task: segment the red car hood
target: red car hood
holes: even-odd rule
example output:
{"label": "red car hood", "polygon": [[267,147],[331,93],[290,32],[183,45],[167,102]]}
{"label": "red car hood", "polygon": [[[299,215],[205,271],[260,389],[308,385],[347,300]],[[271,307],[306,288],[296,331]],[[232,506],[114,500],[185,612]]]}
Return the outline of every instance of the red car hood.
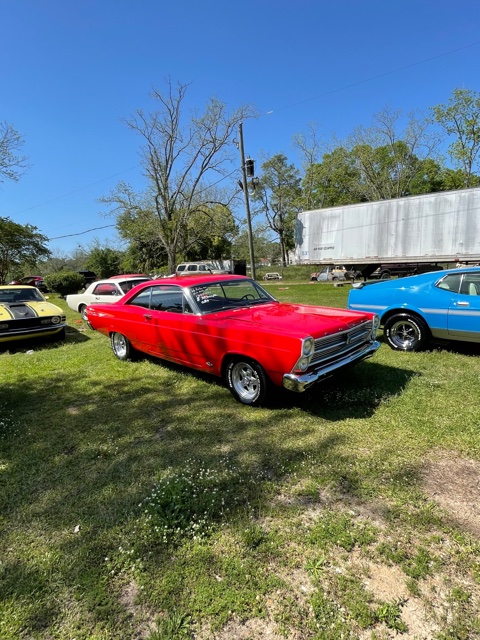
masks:
{"label": "red car hood", "polygon": [[296,333],[301,337],[310,336],[317,338],[351,328],[359,324],[372,314],[354,312],[344,309],[285,303],[277,304],[263,304],[247,309],[239,309],[235,311],[226,313],[223,317],[238,323],[242,322],[261,325],[265,327],[271,327],[273,331],[281,332],[285,330],[290,335]]}

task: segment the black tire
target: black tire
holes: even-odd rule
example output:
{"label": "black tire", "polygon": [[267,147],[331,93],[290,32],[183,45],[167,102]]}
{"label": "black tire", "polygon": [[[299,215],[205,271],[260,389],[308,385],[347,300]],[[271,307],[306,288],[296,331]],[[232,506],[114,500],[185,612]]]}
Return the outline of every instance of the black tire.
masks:
{"label": "black tire", "polygon": [[399,313],[388,318],[384,324],[384,335],[388,344],[393,350],[402,351],[420,351],[425,347],[430,338],[430,334],[427,323],[421,318],[415,315],[407,313]]}
{"label": "black tire", "polygon": [[136,351],[132,346],[129,340],[122,333],[113,332],[110,336],[112,350],[117,358],[122,361],[133,360],[135,359]]}
{"label": "black tire", "polygon": [[236,400],[243,404],[251,406],[260,406],[265,403],[269,392],[270,382],[266,373],[261,365],[252,359],[239,357],[231,360],[227,365],[225,375],[227,385],[230,391]]}
{"label": "black tire", "polygon": [[389,271],[383,271],[380,275],[380,279],[390,279],[391,275]]}
{"label": "black tire", "polygon": [[338,281],[338,277],[337,276],[333,276],[332,279],[333,282]]}

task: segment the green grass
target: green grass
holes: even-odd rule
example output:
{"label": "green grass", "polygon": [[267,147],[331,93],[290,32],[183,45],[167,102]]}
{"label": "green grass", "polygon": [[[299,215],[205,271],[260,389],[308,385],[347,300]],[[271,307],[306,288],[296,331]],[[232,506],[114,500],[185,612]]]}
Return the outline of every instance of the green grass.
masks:
{"label": "green grass", "polygon": [[[267,625],[285,638],[357,638],[366,633],[378,639],[406,631],[408,600],[424,613],[426,636],[441,638],[479,638],[480,547],[477,538],[449,517],[425,492],[422,482],[423,464],[445,451],[458,458],[480,459],[478,384],[479,378],[478,350],[473,347],[438,349],[416,354],[398,354],[383,345],[375,357],[297,397],[280,392],[275,409],[253,409],[237,404],[220,381],[150,359],[125,364],[115,359],[106,338],[87,329],[76,314],[67,309],[69,328],[65,344],[19,343],[0,353],[0,637],[93,640],[136,638],[165,639],[213,636],[221,630],[234,639],[237,625],[249,625],[251,638],[264,637]],[[281,300],[345,307],[349,286],[283,283],[266,285]],[[398,594],[385,594],[372,586],[372,576],[379,568],[398,579]]]}

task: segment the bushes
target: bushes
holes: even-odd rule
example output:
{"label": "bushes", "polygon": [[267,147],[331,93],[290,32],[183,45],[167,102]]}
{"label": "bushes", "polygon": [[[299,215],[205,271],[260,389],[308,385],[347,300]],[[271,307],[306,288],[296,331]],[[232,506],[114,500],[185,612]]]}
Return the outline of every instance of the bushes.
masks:
{"label": "bushes", "polygon": [[84,287],[84,279],[82,275],[76,272],[70,271],[62,271],[45,276],[45,282],[49,290],[64,296],[69,294],[76,293]]}

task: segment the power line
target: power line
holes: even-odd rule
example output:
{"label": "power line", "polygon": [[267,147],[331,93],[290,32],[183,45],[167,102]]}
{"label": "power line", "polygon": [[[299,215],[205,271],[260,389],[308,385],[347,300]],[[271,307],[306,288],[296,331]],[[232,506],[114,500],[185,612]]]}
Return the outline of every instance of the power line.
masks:
{"label": "power line", "polygon": [[17,212],[12,215],[18,215],[32,210],[33,209],[46,205],[79,192],[106,181],[111,179],[126,172],[131,171],[141,166],[142,165],[137,165],[124,170],[112,175],[101,179],[97,181],[84,186],[46,201],[39,203],[28,208]]}
{"label": "power line", "polygon": [[464,46],[406,65],[353,83],[336,88],[315,96],[281,107],[267,111],[264,115],[270,115],[278,111],[290,108],[345,90],[363,84],[409,69],[446,56],[479,45],[480,41],[478,41]]}
{"label": "power line", "polygon": [[[112,225],[107,225],[86,230],[81,232],[59,236],[48,239],[49,241],[71,237],[83,235],[92,231],[99,230],[116,226],[116,224],[110,224]],[[203,189],[198,192],[200,194],[223,181],[228,178],[240,169],[236,168],[229,174],[221,178],[216,182]]]}
{"label": "power line", "polygon": [[88,229],[88,230],[77,233],[60,236],[55,237],[47,239],[50,241],[58,239],[62,239],[64,238],[82,235],[93,231],[117,226],[114,224],[110,224],[112,225],[107,225],[99,227]]}

